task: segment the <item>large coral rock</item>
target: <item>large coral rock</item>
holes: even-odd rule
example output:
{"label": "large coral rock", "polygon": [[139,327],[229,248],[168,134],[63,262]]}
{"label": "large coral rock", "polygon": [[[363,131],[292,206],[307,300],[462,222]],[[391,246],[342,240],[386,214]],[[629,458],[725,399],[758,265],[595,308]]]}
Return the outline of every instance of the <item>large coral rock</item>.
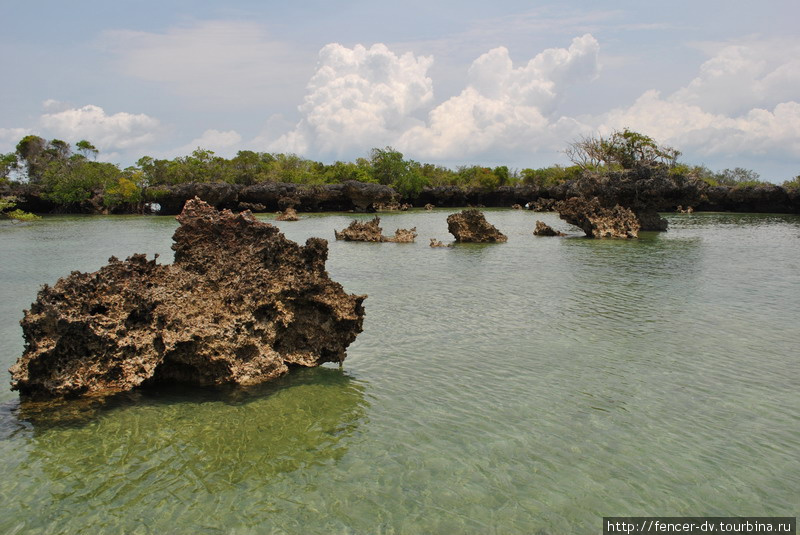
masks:
{"label": "large coral rock", "polygon": [[366,221],[353,220],[348,227],[340,231],[334,230],[336,240],[352,241],[381,242],[412,243],[416,237],[416,227],[409,229],[396,229],[395,236],[391,237],[382,235],[382,228],[380,225],[380,218],[376,215],[373,219]]}
{"label": "large coral rock", "polygon": [[597,238],[611,237],[616,238],[636,238],[640,229],[639,221],[631,210],[617,205],[612,208],[604,208],[597,198],[588,199],[575,197],[557,203],[555,207],[561,218],[583,230],[588,237]]}
{"label": "large coral rock", "polygon": [[495,227],[487,222],[482,212],[476,209],[466,209],[459,213],[449,215],[447,219],[448,227],[448,231],[453,234],[457,242],[472,242],[476,243],[495,242],[507,242],[507,236],[502,233]]}
{"label": "large coral rock", "polygon": [[303,247],[285,238],[275,226],[257,221],[250,213],[218,212],[200,199],[189,200],[178,220],[181,224],[173,236],[174,264],[160,265],[142,255],[133,255],[124,262],[112,257],[108,265],[93,273],[74,272],[51,287],[44,286],[21,322],[26,343],[24,354],[11,369],[13,388],[26,395],[69,396],[128,390],[147,382],[177,381],[203,385],[260,383],[285,374],[291,365],[314,366],[327,362],[343,362],[346,349],[362,329],[365,295],[350,295],[326,273],[327,241],[311,237]]}

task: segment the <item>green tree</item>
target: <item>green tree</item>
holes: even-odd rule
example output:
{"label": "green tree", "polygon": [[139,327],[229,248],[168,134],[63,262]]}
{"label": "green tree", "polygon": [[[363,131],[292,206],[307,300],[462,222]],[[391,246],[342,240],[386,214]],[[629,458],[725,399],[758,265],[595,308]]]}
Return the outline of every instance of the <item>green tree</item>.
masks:
{"label": "green tree", "polygon": [[375,182],[386,185],[391,185],[397,182],[400,178],[407,170],[407,164],[403,159],[403,154],[388,146],[383,149],[375,148],[371,150],[369,159],[371,163],[371,174]]}
{"label": "green tree", "polygon": [[607,137],[585,137],[571,143],[565,151],[569,159],[576,165],[584,169],[597,169],[604,166],[612,168],[632,169],[636,167],[662,165],[673,166],[676,162],[681,153],[676,149],[658,144],[653,138],[626,128],[622,131],[616,131]]}
{"label": "green tree", "polygon": [[725,169],[721,172],[714,175],[714,178],[719,185],[734,187],[739,186],[737,187],[760,185],[764,183],[759,180],[760,175],[755,171],[739,167],[732,169]]}
{"label": "green tree", "polygon": [[45,190],[44,197],[60,205],[78,204],[91,198],[95,193],[104,191],[107,186],[115,184],[121,172],[115,164],[90,161],[80,158],[64,161],[52,162],[47,168],[41,180]]}
{"label": "green tree", "polygon": [[559,165],[549,167],[536,169],[526,168],[520,172],[524,184],[536,186],[542,188],[549,188],[565,182],[579,178],[581,171],[580,166],[563,167]]}
{"label": "green tree", "polygon": [[8,180],[10,175],[12,171],[16,170],[18,166],[18,162],[16,153],[9,153],[0,155],[0,182]]}
{"label": "green tree", "polygon": [[39,136],[33,135],[27,135],[20,140],[16,147],[16,155],[19,161],[24,167],[27,180],[32,183],[37,183],[40,181],[49,161],[46,155],[47,141]]}
{"label": "green tree", "polygon": [[88,159],[91,156],[93,160],[96,160],[99,151],[93,144],[86,140],[81,140],[76,143],[76,147],[81,154]]}
{"label": "green tree", "polygon": [[498,182],[498,186],[504,186],[509,184],[511,180],[509,170],[507,166],[499,166],[494,168],[492,172],[497,178]]}
{"label": "green tree", "polygon": [[791,180],[787,180],[782,185],[784,189],[794,191],[800,191],[800,174]]}
{"label": "green tree", "polygon": [[15,221],[30,221],[40,219],[37,215],[26,212],[19,209],[13,209],[16,205],[17,198],[10,196],[0,197],[0,217],[3,217],[11,219]]}

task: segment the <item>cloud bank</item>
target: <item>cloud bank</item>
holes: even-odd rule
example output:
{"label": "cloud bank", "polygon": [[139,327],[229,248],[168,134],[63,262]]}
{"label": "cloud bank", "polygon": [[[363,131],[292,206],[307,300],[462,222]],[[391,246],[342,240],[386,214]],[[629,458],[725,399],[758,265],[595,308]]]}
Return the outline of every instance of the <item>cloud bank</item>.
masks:
{"label": "cloud bank", "polygon": [[[51,135],[65,140],[76,141],[87,138],[100,149],[116,151],[145,146],[154,143],[161,123],[156,119],[143,114],[134,114],[123,112],[108,115],[101,106],[87,105],[79,108],[71,108],[56,112],[43,114],[40,119],[41,128]],[[47,105],[52,106],[53,102],[48,100]]]}
{"label": "cloud bank", "polygon": [[327,45],[320,53],[318,69],[308,85],[306,97],[299,109],[303,117],[295,127],[269,146],[270,150],[296,152],[301,154],[346,157],[365,154],[370,147],[391,145],[413,158],[447,161],[522,159],[558,152],[577,136],[628,128],[639,130],[692,156],[747,154],[795,155],[800,149],[800,105],[796,88],[800,86],[800,42],[753,41],[705,45],[711,57],[699,67],[697,75],[683,87],[666,96],[654,89],[646,91],[630,105],[593,116],[571,115],[563,99],[570,87],[589,83],[601,73],[600,44],[590,33],[574,38],[568,47],[547,49],[516,66],[505,46],[492,49],[475,59],[469,68],[466,88],[437,104],[433,102],[433,83],[427,72],[434,58],[396,54],[384,45],[345,47],[338,44]]}
{"label": "cloud bank", "polygon": [[[800,149],[800,39],[743,39],[737,42],[700,44],[708,58],[683,86],[667,95],[655,89],[646,90],[630,104],[593,115],[572,114],[567,96],[573,88],[590,89],[593,79],[603,76],[601,46],[589,33],[574,38],[566,47],[546,49],[521,62],[512,60],[511,50],[498,46],[478,56],[466,70],[466,84],[457,94],[435,98],[434,81],[429,74],[434,57],[396,52],[383,44],[345,46],[334,42],[321,48],[317,66],[298,109],[302,118],[295,123],[275,119],[260,137],[245,139],[238,131],[209,128],[164,148],[171,126],[145,114],[124,112],[108,113],[98,105],[75,107],[50,99],[43,104],[43,113],[31,128],[0,128],[0,146],[11,148],[24,134],[31,133],[73,141],[90,139],[107,159],[122,155],[133,161],[144,153],[171,157],[188,154],[198,146],[228,156],[245,147],[276,152],[293,152],[316,160],[351,159],[366,155],[370,148],[391,145],[413,159],[445,163],[505,163],[515,166],[549,165],[565,158],[559,154],[568,143],[581,135],[602,134],[628,127],[682,150],[686,161],[693,163],[716,159],[733,168],[740,161],[767,157],[793,167]],[[253,48],[240,64],[226,67],[229,73],[252,73],[256,64],[275,50],[255,25],[200,25],[208,33],[209,43],[224,42],[229,33],[247,29],[221,53],[207,58],[213,68],[207,70],[192,62],[179,72],[168,68],[183,59],[198,36],[196,27],[164,33],[128,35],[139,46],[130,52],[128,68],[139,75],[174,84],[202,84],[225,58],[245,47]],[[148,75],[145,66],[162,45],[164,57]],[[217,90],[235,82],[227,81],[211,86]]]}

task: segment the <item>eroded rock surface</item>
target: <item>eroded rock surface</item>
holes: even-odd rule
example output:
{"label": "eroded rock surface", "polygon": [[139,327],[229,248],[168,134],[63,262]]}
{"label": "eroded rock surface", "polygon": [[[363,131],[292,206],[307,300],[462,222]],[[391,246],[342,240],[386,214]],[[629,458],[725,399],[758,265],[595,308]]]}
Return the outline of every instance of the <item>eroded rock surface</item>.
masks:
{"label": "eroded rock surface", "polygon": [[278,213],[275,220],[282,221],[299,221],[299,217],[295,209],[291,207],[287,207],[286,209]]}
{"label": "eroded rock surface", "polygon": [[537,220],[535,224],[535,229],[533,234],[537,236],[565,236],[565,234],[561,232],[554,230],[553,228],[541,221]]}
{"label": "eroded rock surface", "polygon": [[372,219],[367,221],[353,220],[348,227],[340,231],[334,230],[336,240],[352,241],[381,242],[412,243],[416,237],[416,227],[409,229],[396,229],[394,237],[382,235],[382,228],[380,225],[380,218],[376,216]]}
{"label": "eroded rock surface", "polygon": [[51,287],[44,286],[21,322],[26,343],[24,354],[11,369],[13,389],[30,396],[73,396],[129,390],[147,382],[176,381],[202,385],[261,383],[286,373],[291,365],[313,366],[345,360],[345,350],[362,330],[365,295],[350,295],[326,273],[327,241],[311,237],[303,247],[284,237],[276,227],[256,220],[250,213],[219,212],[198,198],[187,202],[173,238],[174,264],[162,266],[138,253],[123,261],[111,257],[108,265],[93,273],[74,272]]}
{"label": "eroded rock surface", "polygon": [[507,242],[507,236],[502,233],[495,227],[487,222],[482,212],[476,209],[466,209],[459,213],[449,215],[447,219],[448,227],[448,231],[455,237],[456,241],[461,242],[483,243],[490,242]]}
{"label": "eroded rock surface", "polygon": [[555,207],[562,219],[582,229],[588,237],[597,238],[636,238],[640,229],[640,224],[635,214],[629,209],[617,205],[612,208],[604,208],[597,198],[589,199],[574,197],[557,203]]}

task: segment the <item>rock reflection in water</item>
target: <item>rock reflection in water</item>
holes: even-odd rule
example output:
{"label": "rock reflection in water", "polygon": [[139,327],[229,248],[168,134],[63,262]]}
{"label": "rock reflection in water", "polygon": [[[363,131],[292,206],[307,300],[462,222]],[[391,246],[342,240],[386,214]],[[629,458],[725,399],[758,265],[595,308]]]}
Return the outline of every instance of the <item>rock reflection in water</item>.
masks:
{"label": "rock reflection in water", "polygon": [[[13,410],[3,411],[2,434],[25,442],[27,473],[32,476],[18,491],[29,496],[43,488],[50,489],[39,503],[59,504],[50,514],[62,517],[73,505],[86,512],[87,507],[138,509],[163,508],[165,495],[184,505],[209,499],[218,507],[229,501],[220,496],[230,494],[232,508],[239,491],[258,488],[286,473],[336,461],[345,455],[366,415],[365,385],[338,369],[324,368],[302,369],[271,384],[248,388],[202,389],[192,388],[148,389],[100,400],[65,404],[23,403]],[[22,513],[23,504],[12,499],[4,505],[20,519],[29,516]],[[26,522],[43,522],[30,517]],[[89,521],[95,529],[103,526]]]}

